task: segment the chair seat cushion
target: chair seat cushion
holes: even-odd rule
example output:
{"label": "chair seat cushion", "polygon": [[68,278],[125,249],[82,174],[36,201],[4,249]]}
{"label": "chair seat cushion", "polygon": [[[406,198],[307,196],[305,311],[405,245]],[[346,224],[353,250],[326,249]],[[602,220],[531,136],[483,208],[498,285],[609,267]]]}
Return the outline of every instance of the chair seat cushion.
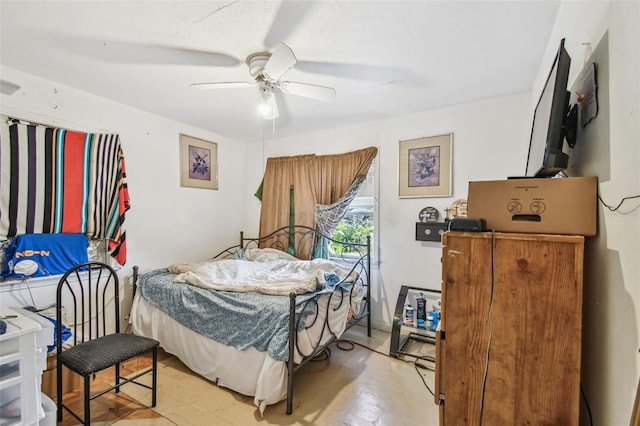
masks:
{"label": "chair seat cushion", "polygon": [[159,341],[145,337],[127,333],[117,333],[98,338],[93,340],[81,343],[58,354],[58,360],[63,364],[73,371],[84,376],[97,372],[123,361],[150,351],[158,347]]}

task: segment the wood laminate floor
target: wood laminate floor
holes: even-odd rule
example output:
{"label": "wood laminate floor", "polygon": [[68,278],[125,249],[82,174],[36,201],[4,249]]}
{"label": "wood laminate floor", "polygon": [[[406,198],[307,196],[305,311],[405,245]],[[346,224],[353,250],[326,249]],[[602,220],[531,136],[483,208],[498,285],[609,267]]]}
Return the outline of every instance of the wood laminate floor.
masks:
{"label": "wood laminate floor", "polygon": [[[294,384],[294,414],[286,415],[286,401],[268,406],[262,416],[250,397],[220,387],[192,372],[175,357],[160,350],[159,361],[157,407],[152,409],[145,406],[151,402],[150,391],[132,384],[125,385],[119,394],[110,393],[92,401],[92,424],[126,426],[275,424],[280,425],[438,425],[438,408],[431,393],[434,386],[434,372],[429,369],[416,367],[413,357],[394,358],[388,356],[390,334],[375,329],[372,338],[367,337],[365,327],[355,327],[343,335],[342,343],[330,345],[330,356],[327,360],[308,363],[297,375]],[[406,351],[420,355],[433,354],[433,345],[410,341],[405,347]],[[82,396],[80,390],[65,394],[65,399],[82,413]],[[150,359],[143,358],[127,362],[123,374],[148,364]],[[98,388],[113,379],[113,372],[97,375],[94,385]],[[60,426],[75,426],[79,422],[66,411]],[[431,362],[420,360],[419,365],[433,368]]]}

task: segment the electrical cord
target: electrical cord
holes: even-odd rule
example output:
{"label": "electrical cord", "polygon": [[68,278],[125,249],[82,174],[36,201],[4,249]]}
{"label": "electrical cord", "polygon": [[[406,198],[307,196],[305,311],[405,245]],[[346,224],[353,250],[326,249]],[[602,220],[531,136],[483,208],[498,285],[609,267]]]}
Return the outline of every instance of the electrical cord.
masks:
{"label": "electrical cord", "polygon": [[29,282],[28,277],[24,277],[23,281],[27,288],[29,293],[34,311],[37,311],[36,303],[35,302]]}
{"label": "electrical cord", "polygon": [[[415,358],[415,362],[422,361],[426,361],[434,363],[436,362],[430,357],[425,355],[405,354],[402,355],[409,356]],[[430,366],[425,366],[423,367],[427,369],[435,372],[435,368]],[[406,362],[410,362],[412,361],[408,361]]]}
{"label": "electrical cord", "polygon": [[417,362],[420,360],[425,361],[429,361],[433,363],[435,363],[435,361],[427,359],[423,359],[422,357],[419,357],[413,361],[414,365],[421,369],[427,370],[435,372],[435,368],[434,366],[426,365],[420,362]]}
{"label": "electrical cord", "polygon": [[414,367],[416,371],[421,379],[424,385],[431,395],[435,397],[435,393],[433,391],[426,382],[425,378],[421,372],[420,373],[419,368],[425,369],[429,369],[427,367],[422,364],[418,363],[417,360],[414,363]]}
{"label": "electrical cord", "polygon": [[312,362],[317,362],[326,361],[330,359],[331,355],[331,351],[329,347],[325,347],[323,351],[310,360]]}
{"label": "electrical cord", "polygon": [[344,349],[340,347],[340,343],[341,344],[347,343],[355,346],[356,345],[366,349],[372,352],[373,352],[386,356],[389,354],[378,351],[363,344],[347,339],[339,339],[335,342],[337,346],[337,347],[342,350],[351,350],[354,348],[348,349]]}
{"label": "electrical cord", "polygon": [[[489,361],[492,333],[492,315],[491,317],[495,293],[495,231],[491,230],[492,234],[491,247],[491,291],[488,315],[489,334],[488,338],[486,358],[482,386],[480,414],[480,424],[482,424],[483,419],[484,403]],[[586,396],[582,383],[580,381],[580,392],[585,404],[589,419],[589,425],[593,426],[593,421],[591,409]],[[615,209],[619,208],[625,200],[623,200]],[[638,198],[639,196],[635,196],[633,197],[626,197],[629,198]]]}
{"label": "electrical cord", "polygon": [[494,302],[495,288],[495,231],[491,230],[492,239],[491,240],[491,290],[488,314],[488,325],[489,329],[486,354],[485,367],[483,375],[481,397],[480,416],[479,423],[482,424],[483,420],[484,408],[486,385],[488,373],[489,362],[492,334],[492,310]]}
{"label": "electrical cord", "polygon": [[580,382],[580,391],[585,403],[585,406],[587,410],[589,421],[589,426],[593,426],[593,421],[591,409],[587,399],[586,394],[583,387],[582,382]]}
{"label": "electrical cord", "polygon": [[[601,197],[599,193],[598,194],[598,199],[601,203],[602,205],[606,207],[609,211],[614,212],[618,211],[621,206],[628,200],[640,198],[640,194],[638,195],[630,196],[622,198],[620,202],[619,202],[617,206],[613,207],[607,204]],[[630,211],[628,212],[621,212],[624,214],[628,214],[637,209],[640,207],[640,204],[636,206]]]}
{"label": "electrical cord", "polygon": [[[348,340],[337,340],[336,342],[336,346],[340,349],[344,351],[349,351],[354,350],[355,346],[355,342]],[[345,344],[349,346],[344,347],[340,345],[346,345]]]}
{"label": "electrical cord", "polygon": [[[601,197],[599,191],[597,197],[601,204],[605,207],[612,212],[618,211],[621,206],[628,200],[640,198],[640,194],[631,196],[628,196],[621,199],[617,206],[613,207],[606,203]],[[634,211],[640,207],[640,203],[628,212],[621,212],[624,214],[628,214]],[[563,171],[558,173],[558,175],[565,178],[570,177]]]}
{"label": "electrical cord", "polygon": [[[427,361],[434,362],[426,356],[417,355],[411,354],[405,354],[416,359],[412,361],[396,358],[397,359],[405,363],[412,363],[416,371],[420,377],[426,389],[430,392],[432,396],[436,396],[432,390],[427,383],[423,375],[419,369],[434,371],[436,369],[426,365],[417,361]],[[342,339],[336,340],[336,345],[339,349],[349,351],[354,349],[355,345],[359,346],[372,352],[374,352],[384,356],[389,357],[389,353],[384,353],[352,340]],[[351,344],[351,348],[345,349],[339,345],[346,343]]]}
{"label": "electrical cord", "polygon": [[326,364],[317,370],[311,371],[296,371],[294,374],[295,377],[316,374],[320,373],[328,369],[330,365],[331,351],[329,347],[326,347],[323,351],[310,360],[311,363],[316,362],[325,362]]}

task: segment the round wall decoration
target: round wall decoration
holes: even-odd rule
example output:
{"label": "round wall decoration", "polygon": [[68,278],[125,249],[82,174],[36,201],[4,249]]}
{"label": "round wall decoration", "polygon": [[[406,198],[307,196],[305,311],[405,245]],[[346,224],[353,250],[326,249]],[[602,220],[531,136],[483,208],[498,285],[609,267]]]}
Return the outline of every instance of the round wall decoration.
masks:
{"label": "round wall decoration", "polygon": [[450,207],[451,214],[453,218],[460,217],[467,217],[467,200],[465,199],[459,199],[455,201],[454,201]]}
{"label": "round wall decoration", "polygon": [[421,210],[419,214],[419,218],[420,222],[434,222],[438,221],[439,217],[439,212],[436,208],[432,207],[426,207]]}

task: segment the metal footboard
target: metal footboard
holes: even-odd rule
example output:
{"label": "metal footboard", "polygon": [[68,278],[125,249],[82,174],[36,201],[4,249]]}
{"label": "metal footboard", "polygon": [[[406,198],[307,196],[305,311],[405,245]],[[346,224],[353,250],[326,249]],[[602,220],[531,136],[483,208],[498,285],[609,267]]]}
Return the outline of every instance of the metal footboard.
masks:
{"label": "metal footboard", "polygon": [[[311,259],[319,257],[326,257],[352,265],[351,271],[357,274],[357,282],[346,286],[336,285],[327,302],[322,328],[315,345],[306,353],[299,347],[297,336],[299,330],[314,326],[320,317],[318,299],[324,295],[300,302],[295,292],[290,293],[289,332],[289,355],[287,363],[287,403],[286,413],[291,414],[293,410],[293,386],[295,373],[308,362],[323,353],[326,347],[338,339],[337,331],[332,330],[329,322],[332,309],[336,310],[347,303],[352,307],[354,302],[353,297],[353,290],[361,286],[364,292],[358,313],[353,311],[345,330],[367,318],[367,334],[371,337],[371,320],[370,299],[371,295],[370,276],[371,263],[370,259],[371,243],[368,236],[365,244],[341,242],[321,234],[313,228],[302,226],[288,226],[275,231],[269,235],[259,238],[246,238],[241,232],[239,248],[262,247],[276,248],[303,259]],[[303,319],[298,313],[310,309],[314,312]],[[292,244],[299,248],[303,248],[306,252],[302,253],[290,249]],[[301,362],[295,362],[295,353],[301,354]],[[335,252],[331,253],[329,246],[334,248]],[[305,324],[300,323],[304,320]]]}

